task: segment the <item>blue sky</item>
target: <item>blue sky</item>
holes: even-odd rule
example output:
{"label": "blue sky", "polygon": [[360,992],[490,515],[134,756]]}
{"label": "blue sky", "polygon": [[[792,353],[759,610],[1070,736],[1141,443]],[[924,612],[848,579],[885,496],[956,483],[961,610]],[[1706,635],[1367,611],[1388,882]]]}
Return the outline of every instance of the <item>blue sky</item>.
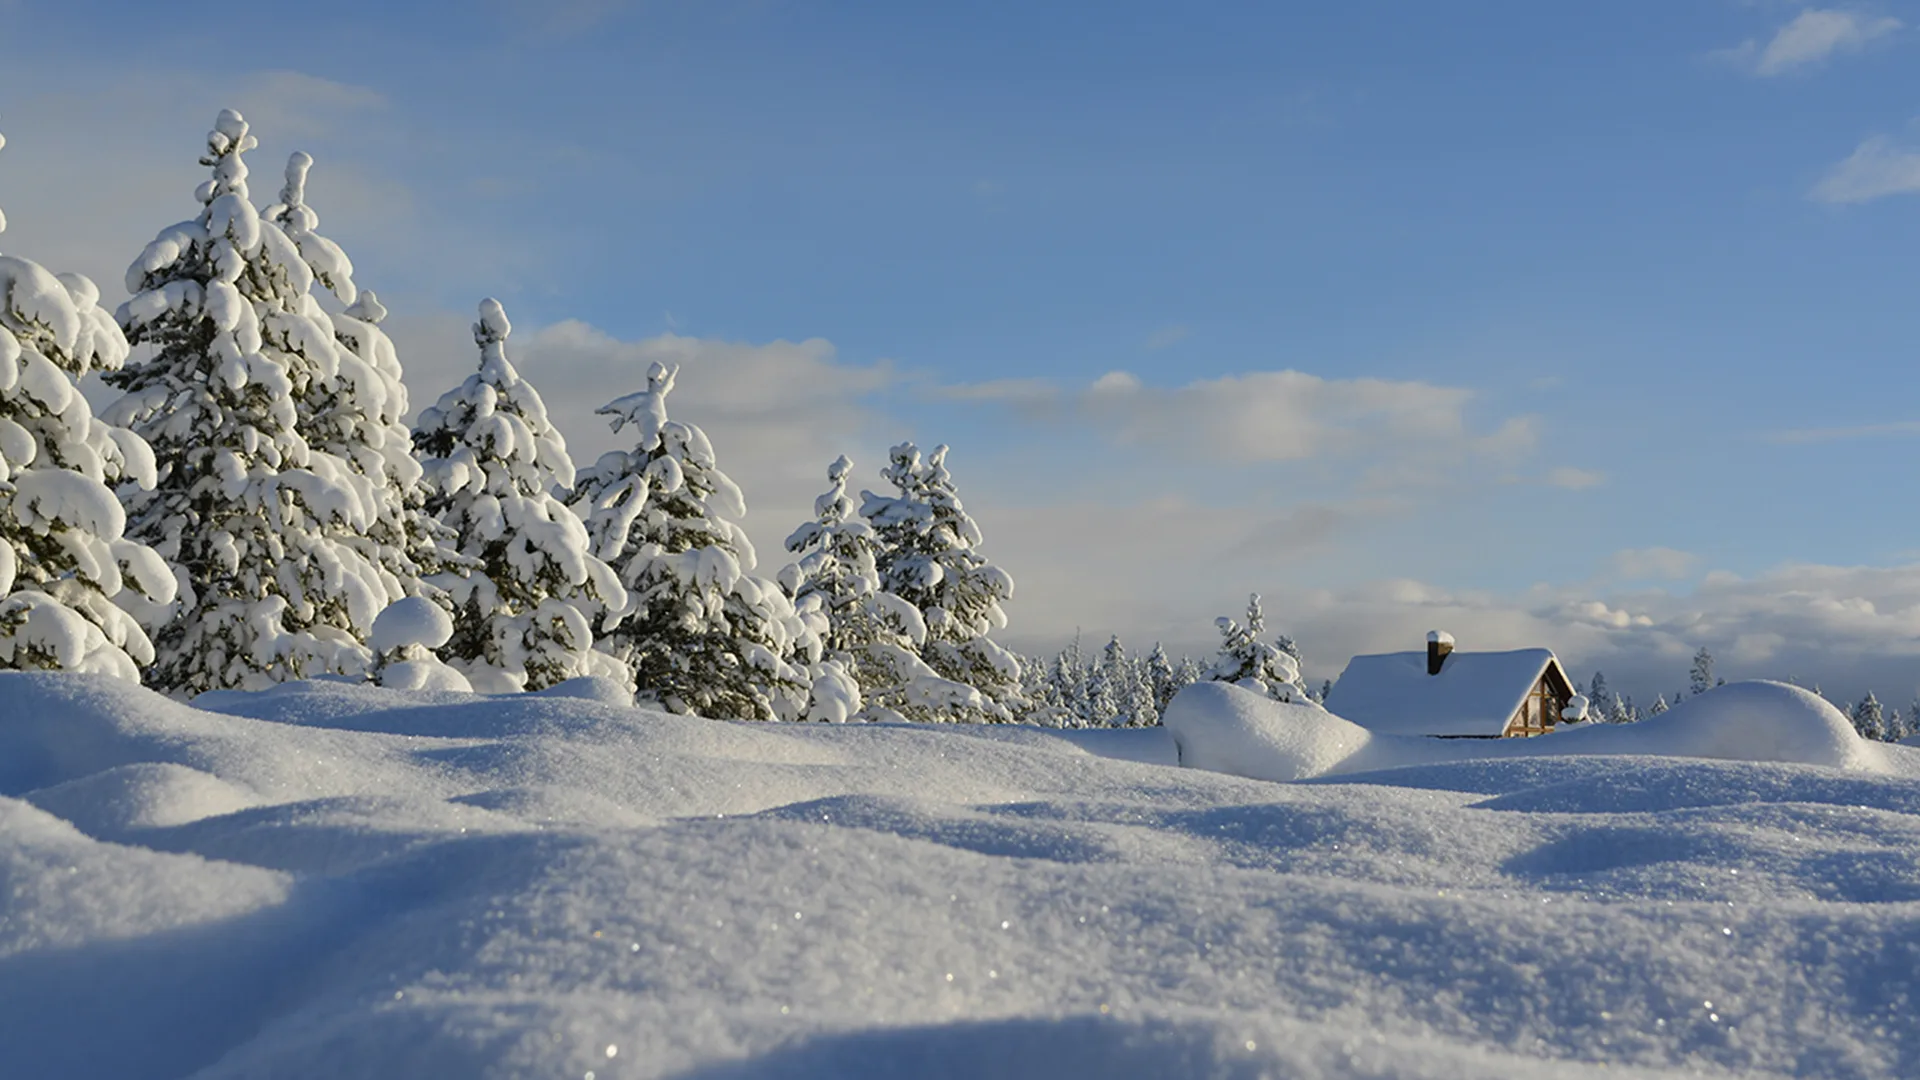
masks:
{"label": "blue sky", "polygon": [[220,105],[240,106],[256,124],[255,195],[267,202],[287,151],[314,153],[313,204],[391,309],[417,403],[430,399],[472,361],[464,327],[479,296],[506,301],[527,374],[546,389],[582,458],[610,446],[590,407],[640,382],[648,356],[683,359],[679,415],[706,426],[746,491],[766,564],[838,451],[852,452],[870,484],[889,441],[942,442],[994,554],[1020,581],[1010,639],[1037,649],[1074,632],[1205,648],[1212,619],[1258,588],[1322,675],[1359,650],[1416,645],[1431,623],[1455,631],[1465,648],[1545,644],[1647,697],[1684,681],[1684,656],[1705,643],[1732,674],[1790,674],[1903,700],[1920,688],[1920,514],[1903,499],[1914,475],[1920,226],[1920,3],[1828,8],[1750,2],[1210,4],[837,4],[749,0],[476,4],[456,19],[438,5],[253,6],[247,19],[194,19],[147,6],[0,0],[0,39],[32,43],[0,70],[0,202],[12,220],[5,249],[96,276],[114,301],[121,268],[159,227],[190,212],[199,140]]}

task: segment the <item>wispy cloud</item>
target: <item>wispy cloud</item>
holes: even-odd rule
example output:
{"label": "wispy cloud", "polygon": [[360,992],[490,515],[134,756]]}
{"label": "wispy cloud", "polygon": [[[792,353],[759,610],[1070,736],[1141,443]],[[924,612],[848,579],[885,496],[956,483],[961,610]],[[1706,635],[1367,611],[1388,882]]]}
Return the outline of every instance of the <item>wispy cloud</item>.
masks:
{"label": "wispy cloud", "polygon": [[1689,576],[1701,560],[1696,554],[1667,547],[1655,547],[1624,549],[1614,553],[1608,560],[1608,568],[1613,578],[1628,581],[1677,580]]}
{"label": "wispy cloud", "polygon": [[1837,55],[1860,51],[1873,42],[1898,32],[1905,25],[1896,18],[1835,9],[1807,9],[1783,26],[1764,44],[1753,38],[1731,48],[1716,51],[1713,56],[1762,77],[1774,77],[1822,63]]}
{"label": "wispy cloud", "polygon": [[1183,324],[1172,324],[1157,329],[1143,342],[1142,348],[1148,351],[1155,351],[1167,348],[1189,337],[1189,328]]}
{"label": "wispy cloud", "polygon": [[1864,140],[1849,157],[1833,166],[1811,190],[1808,197],[1815,201],[1829,203],[1863,203],[1891,195],[1920,193],[1920,149],[1883,135],[1877,135]]}
{"label": "wispy cloud", "polygon": [[1549,470],[1545,477],[1546,483],[1550,486],[1571,490],[1583,490],[1603,485],[1607,479],[1606,474],[1598,471],[1563,466]]}
{"label": "wispy cloud", "polygon": [[1294,370],[1243,373],[1171,387],[1150,386],[1131,373],[1115,371],[1077,388],[1039,380],[1015,380],[944,387],[935,393],[942,398],[1007,404],[1028,417],[1056,418],[1064,413],[1085,421],[1115,442],[1157,448],[1231,464],[1276,463],[1419,447],[1421,460],[1442,464],[1451,456],[1509,456],[1530,451],[1537,441],[1536,426],[1526,418],[1513,418],[1486,433],[1473,431],[1466,418],[1473,391],[1421,382],[1378,379],[1328,379]]}
{"label": "wispy cloud", "polygon": [[1867,438],[1891,437],[1920,435],[1920,421],[1905,421],[1880,424],[1792,429],[1776,432],[1767,437],[1767,441],[1780,444],[1807,444]]}

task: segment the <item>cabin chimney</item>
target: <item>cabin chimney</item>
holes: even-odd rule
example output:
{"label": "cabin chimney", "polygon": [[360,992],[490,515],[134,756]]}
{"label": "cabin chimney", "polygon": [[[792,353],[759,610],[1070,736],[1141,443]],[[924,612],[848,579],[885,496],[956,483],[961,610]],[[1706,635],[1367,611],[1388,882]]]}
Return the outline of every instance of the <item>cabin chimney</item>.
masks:
{"label": "cabin chimney", "polygon": [[1427,669],[1430,676],[1439,674],[1447,657],[1453,650],[1454,640],[1451,634],[1437,630],[1429,633],[1427,637]]}

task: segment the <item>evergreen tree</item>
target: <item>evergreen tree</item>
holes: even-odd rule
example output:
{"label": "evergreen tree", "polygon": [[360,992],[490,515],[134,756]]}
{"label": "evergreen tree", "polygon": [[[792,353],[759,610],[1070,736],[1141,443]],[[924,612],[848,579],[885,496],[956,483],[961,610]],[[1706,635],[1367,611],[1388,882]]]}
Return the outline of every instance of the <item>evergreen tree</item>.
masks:
{"label": "evergreen tree", "polygon": [[1703,646],[1694,656],[1690,673],[1689,689],[1691,696],[1705,693],[1716,685],[1714,679],[1714,660],[1708,649]]}
{"label": "evergreen tree", "polygon": [[1883,741],[1888,734],[1882,705],[1870,690],[1852,709],[1850,717],[1854,728],[1861,738],[1873,741]]}
{"label": "evergreen tree", "polygon": [[944,462],[948,448],[942,444],[924,458],[912,442],[891,449],[890,463],[882,474],[897,490],[891,497],[864,492],[861,514],[873,526],[879,542],[878,569],[883,590],[902,598],[920,612],[927,631],[919,656],[943,684],[921,681],[922,690],[943,689],[940,696],[924,694],[917,704],[927,718],[998,721],[1011,720],[1020,680],[1017,658],[991,640],[990,633],[1007,625],[1003,605],[1014,594],[1012,577],[978,553],[982,533],[962,505]]}
{"label": "evergreen tree", "polygon": [[1156,726],[1161,722],[1155,695],[1153,677],[1150,666],[1146,661],[1134,657],[1127,662],[1127,672],[1129,687],[1129,701],[1125,711],[1128,725],[1137,727]]}
{"label": "evergreen tree", "polygon": [[1088,719],[1092,726],[1114,726],[1116,719],[1130,714],[1132,681],[1127,656],[1118,636],[1113,635],[1094,664],[1087,680],[1090,711]]}
{"label": "evergreen tree", "polygon": [[1058,710],[1052,726],[1069,727],[1084,727],[1090,723],[1092,708],[1090,701],[1088,671],[1082,653],[1079,634],[1074,637],[1056,658],[1050,668],[1050,694]]}
{"label": "evergreen tree", "polygon": [[1178,690],[1176,669],[1161,644],[1157,641],[1146,663],[1148,683],[1156,716],[1163,714],[1173,695]]}
{"label": "evergreen tree", "polygon": [[1670,710],[1664,695],[1659,695],[1648,709],[1646,715],[1650,717],[1659,715]]}
{"label": "evergreen tree", "polygon": [[1630,695],[1614,694],[1608,718],[1611,723],[1623,724],[1636,722],[1640,719],[1640,715]]}
{"label": "evergreen tree", "polygon": [[170,568],[151,549],[124,538],[125,513],[109,485],[126,480],[150,488],[155,480],[151,451],[137,435],[97,420],[75,382],[90,371],[118,368],[130,352],[123,334],[98,303],[98,287],[78,274],[55,275],[29,260],[0,255],[0,668],[102,672],[138,682],[140,666],[153,660],[152,645],[138,623],[115,603],[124,593],[141,593],[152,603],[172,600],[176,583]]}
{"label": "evergreen tree", "polygon": [[231,110],[221,112],[201,163],[212,167],[212,179],[199,188],[200,215],[161,232],[128,270],[130,299],[117,314],[130,342],[149,347],[146,357],[106,376],[125,395],[108,410],[111,421],[130,427],[152,446],[158,467],[153,491],[121,489],[130,509],[128,537],[149,545],[179,570],[179,604],[155,636],[156,657],[146,679],[165,692],[184,695],[222,687],[252,688],[324,672],[364,673],[372,657],[362,642],[377,613],[393,598],[392,579],[357,549],[373,523],[363,492],[340,457],[310,447],[299,429],[297,405],[317,383],[338,374],[338,350],[331,321],[310,294],[313,271],[279,224],[261,218],[249,200],[243,153],[256,145],[243,118]]}
{"label": "evergreen tree", "polygon": [[1589,719],[1598,722],[1614,722],[1614,705],[1615,697],[1609,688],[1602,672],[1596,670],[1586,692],[1590,705]]}
{"label": "evergreen tree", "polygon": [[334,363],[311,380],[297,402],[297,425],[309,448],[336,456],[347,468],[347,480],[368,510],[366,530],[342,537],[382,574],[391,600],[433,591],[422,580],[460,564],[450,550],[455,538],[425,511],[426,488],[405,419],[410,407],[396,348],[379,325],[388,313],[372,291],[357,288],[351,262],[337,244],[317,232],[319,216],[305,201],[306,182],[313,158],[297,152],[289,160],[279,202],[262,213],[281,228],[311,270],[314,281],[326,287],[346,309],[331,319],[338,347]]}
{"label": "evergreen tree", "polygon": [[575,472],[563,439],[550,423],[538,392],[520,377],[508,358],[506,342],[512,328],[500,303],[490,298],[481,302],[474,335],[482,357],[479,370],[421,414],[412,439],[422,458],[428,492],[425,507],[450,532],[466,566],[437,580],[452,603],[454,628],[440,655],[482,692],[543,688],[570,678],[595,674],[627,681],[626,666],[594,648],[594,621],[612,628],[628,600],[613,569],[594,555],[584,524],[553,492],[572,483]]}
{"label": "evergreen tree", "polygon": [[1222,637],[1219,654],[1210,676],[1212,680],[1231,682],[1284,702],[1306,702],[1307,696],[1301,684],[1298,665],[1293,656],[1279,647],[1260,640],[1266,624],[1258,593],[1250,595],[1244,626],[1225,616],[1215,620]]}
{"label": "evergreen tree", "polygon": [[912,708],[914,679],[930,675],[916,653],[927,633],[918,609],[880,588],[876,557],[877,539],[871,525],[856,515],[845,486],[853,465],[844,455],[828,467],[829,489],[815,500],[815,519],[800,526],[786,541],[787,549],[800,557],[783,572],[798,611],[804,614],[818,610],[822,618],[819,631],[826,660],[853,678],[859,692],[852,716],[865,720],[900,719]]}
{"label": "evergreen tree", "polygon": [[[666,401],[679,369],[656,363],[650,368],[647,388],[602,406],[615,431],[631,425],[637,442],[633,450],[609,452],[581,476],[574,503],[586,512],[597,552],[615,569],[633,599],[629,615],[602,631],[612,650],[630,665],[641,695],[672,711],[718,718],[794,720],[807,713],[813,681],[808,669],[823,659],[818,625],[803,617],[788,591],[772,581],[752,575],[757,556],[741,524],[747,510],[742,492],[719,467],[710,441],[699,426],[667,419]],[[835,687],[823,700],[850,704],[838,664],[824,672]],[[822,579],[823,590],[845,587],[847,582]],[[845,710],[836,704],[820,714],[828,720]],[[833,574],[864,571],[836,565]]]}

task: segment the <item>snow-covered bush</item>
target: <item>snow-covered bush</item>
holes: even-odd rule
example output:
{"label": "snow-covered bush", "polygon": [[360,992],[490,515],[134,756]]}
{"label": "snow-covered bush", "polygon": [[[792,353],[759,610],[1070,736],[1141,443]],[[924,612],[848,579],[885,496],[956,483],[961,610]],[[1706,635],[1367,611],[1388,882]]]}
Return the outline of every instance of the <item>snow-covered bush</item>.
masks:
{"label": "snow-covered bush", "polygon": [[1294,656],[1283,646],[1260,640],[1266,626],[1259,594],[1252,594],[1249,599],[1245,626],[1224,615],[1215,621],[1222,637],[1218,656],[1210,677],[1212,681],[1232,683],[1282,702],[1305,703],[1310,699],[1300,682],[1299,666]]}
{"label": "snow-covered bush", "polygon": [[220,113],[203,159],[213,176],[196,191],[201,213],[158,234],[127,271],[130,299],[116,314],[131,343],[149,346],[144,358],[106,377],[124,393],[107,418],[130,427],[152,444],[158,479],[152,492],[121,488],[130,506],[128,536],[150,545],[179,570],[180,600],[155,635],[156,657],[146,680],[168,693],[188,695],[215,688],[257,688],[276,681],[325,673],[363,674],[372,656],[361,642],[379,611],[400,594],[393,576],[363,554],[362,541],[376,520],[363,479],[340,457],[310,448],[299,427],[300,402],[339,373],[335,328],[310,291],[315,275],[300,247],[276,221],[262,219],[249,198],[243,154],[257,144],[238,112]]}
{"label": "snow-covered bush", "polygon": [[[794,720],[808,714],[810,666],[820,660],[819,624],[805,617],[779,583],[753,575],[757,556],[741,524],[746,509],[743,494],[718,466],[710,441],[698,426],[667,419],[666,402],[678,369],[657,363],[649,369],[647,388],[602,406],[616,432],[631,426],[636,439],[633,450],[608,452],[580,476],[573,503],[586,517],[596,553],[614,567],[632,600],[625,618],[600,630],[607,647],[631,666],[640,699],[677,712],[724,718]],[[844,670],[831,678],[836,706],[820,706],[831,719],[846,705]]]}
{"label": "snow-covered bush", "polygon": [[412,440],[422,457],[428,493],[426,507],[451,534],[462,565],[435,578],[453,603],[453,631],[441,654],[481,692],[540,689],[579,676],[625,677],[624,665],[594,647],[594,623],[616,626],[628,600],[612,568],[594,555],[584,524],[554,492],[572,485],[575,472],[563,439],[549,420],[539,393],[513,368],[505,349],[511,326],[498,300],[482,301],[474,334],[482,356],[479,370],[421,414]]}
{"label": "snow-covered bush", "polygon": [[138,681],[140,665],[152,661],[153,648],[139,624],[114,601],[133,592],[156,604],[173,600],[174,573],[150,548],[124,538],[125,513],[109,485],[122,481],[150,487],[155,481],[152,453],[138,436],[97,419],[75,382],[90,371],[118,369],[129,353],[128,343],[107,312],[99,307],[97,286],[81,275],[56,275],[29,260],[0,254],[0,668],[100,672]]}
{"label": "snow-covered bush", "polygon": [[890,465],[881,473],[897,490],[887,497],[864,491],[860,514],[870,523],[878,539],[877,566],[882,592],[897,596],[919,613],[926,632],[917,654],[939,683],[922,680],[908,687],[915,697],[902,712],[916,720],[1010,721],[1019,702],[1020,670],[1018,659],[987,636],[1007,624],[1003,606],[1015,589],[1010,575],[977,553],[982,534],[959,500],[944,462],[948,447],[939,445],[924,459],[914,443],[903,443],[890,450]]}
{"label": "snow-covered bush", "polygon": [[377,656],[373,676],[380,685],[402,690],[472,690],[471,683],[461,672],[440,660],[434,651],[446,645],[454,631],[453,620],[444,609],[425,597],[407,597],[390,604],[375,620],[367,643]]}

